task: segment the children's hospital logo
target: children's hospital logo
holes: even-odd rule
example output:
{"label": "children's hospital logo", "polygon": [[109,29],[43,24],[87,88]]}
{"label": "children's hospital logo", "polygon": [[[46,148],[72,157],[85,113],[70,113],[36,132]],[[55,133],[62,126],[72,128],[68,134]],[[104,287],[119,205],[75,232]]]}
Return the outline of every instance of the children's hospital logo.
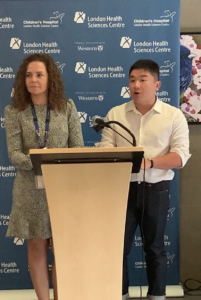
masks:
{"label": "children's hospital logo", "polygon": [[167,253],[166,253],[168,261],[168,262],[172,264],[175,257],[175,254],[172,254],[172,256],[169,252]]}
{"label": "children's hospital logo", "polygon": [[48,14],[47,18],[46,18],[42,20],[37,18],[36,20],[30,19],[23,20],[23,27],[26,28],[58,28],[61,23],[62,25],[63,18],[65,15],[65,13],[61,13],[58,11],[54,11],[50,17]]}
{"label": "children's hospital logo", "polygon": [[157,15],[159,16],[152,19],[144,19],[140,18],[138,19],[134,19],[134,26],[170,26],[170,24],[173,24],[174,20],[174,15],[175,17],[176,13],[175,11],[171,12],[170,10],[165,10],[161,15]]}
{"label": "children's hospital logo", "polygon": [[171,71],[172,72],[173,72],[173,68],[176,64],[176,62],[172,62],[171,64],[170,60],[166,60],[168,61],[164,61],[164,65],[159,68],[162,69],[170,69]]}
{"label": "children's hospital logo", "polygon": [[172,74],[174,70],[175,69],[173,69],[176,64],[176,62],[172,62],[169,60],[163,62],[165,63],[161,66],[160,67],[160,75],[165,76],[169,76],[170,71]]}
{"label": "children's hospital logo", "polygon": [[168,211],[169,216],[170,216],[171,218],[175,215],[173,214],[176,208],[174,206],[172,209],[171,207]]}
{"label": "children's hospital logo", "polygon": [[173,22],[173,18],[176,14],[176,12],[172,12],[169,10],[164,11],[164,13],[161,17],[160,15],[160,18],[167,18],[171,20],[171,22]]}
{"label": "children's hospital logo", "polygon": [[65,63],[61,63],[58,61],[56,63],[58,68],[62,74],[63,72],[63,68],[64,68],[66,64]]}
{"label": "children's hospital logo", "polygon": [[74,21],[77,23],[84,23],[85,22],[86,14],[83,12],[76,12],[74,17]]}
{"label": "children's hospital logo", "polygon": [[48,19],[53,20],[59,20],[62,25],[62,20],[65,15],[65,13],[59,13],[59,11],[55,11],[54,13],[53,11],[53,16],[52,16]]}

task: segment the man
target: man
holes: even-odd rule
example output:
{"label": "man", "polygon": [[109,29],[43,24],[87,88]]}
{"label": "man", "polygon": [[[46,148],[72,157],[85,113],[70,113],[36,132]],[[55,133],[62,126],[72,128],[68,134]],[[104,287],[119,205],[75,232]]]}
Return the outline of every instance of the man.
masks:
{"label": "man", "polygon": [[[138,145],[144,148],[144,158],[141,165],[140,173],[131,175],[131,179],[128,199],[126,221],[124,247],[123,270],[123,294],[122,299],[128,298],[128,290],[129,282],[128,278],[127,257],[131,249],[133,239],[137,226],[140,226],[144,248],[146,254],[147,276],[149,285],[148,294],[148,299],[153,300],[165,300],[165,294],[167,259],[164,247],[164,236],[169,205],[169,181],[173,179],[175,173],[170,169],[183,167],[186,163],[190,156],[189,151],[189,135],[188,126],[184,116],[180,110],[157,99],[156,94],[161,85],[159,78],[159,66],[154,61],[148,60],[139,60],[131,66],[129,74],[129,87],[132,101],[111,109],[105,119],[105,121],[115,120],[121,123],[129,129],[135,136]],[[131,146],[128,142],[111,129],[105,128],[102,133],[101,146],[112,147]],[[132,141],[131,137],[122,128],[115,124],[113,128],[124,136]]]}

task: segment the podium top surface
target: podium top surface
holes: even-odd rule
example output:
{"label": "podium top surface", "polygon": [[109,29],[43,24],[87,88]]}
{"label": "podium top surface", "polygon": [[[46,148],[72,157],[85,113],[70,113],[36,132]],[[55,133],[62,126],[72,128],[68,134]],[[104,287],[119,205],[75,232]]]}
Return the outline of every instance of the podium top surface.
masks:
{"label": "podium top surface", "polygon": [[102,147],[94,147],[87,148],[83,147],[81,148],[62,148],[40,149],[30,149],[29,153],[32,162],[35,175],[42,175],[41,164],[56,164],[89,163],[99,163],[131,162],[133,163],[132,173],[138,173],[140,168],[144,152],[142,147],[112,147],[108,148]]}
{"label": "podium top surface", "polygon": [[130,146],[132,147],[91,147],[71,148],[61,148],[41,149],[30,149],[29,152],[30,155],[35,154],[56,154],[81,153],[115,153],[119,152],[121,153],[136,152],[143,151],[143,148],[141,147],[134,147]]}

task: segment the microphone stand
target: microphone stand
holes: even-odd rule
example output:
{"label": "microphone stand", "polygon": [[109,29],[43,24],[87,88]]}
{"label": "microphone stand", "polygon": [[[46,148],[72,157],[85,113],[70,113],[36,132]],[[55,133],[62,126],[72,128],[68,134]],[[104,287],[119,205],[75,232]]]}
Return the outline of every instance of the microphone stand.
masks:
{"label": "microphone stand", "polygon": [[[96,125],[93,126],[93,129],[97,132],[98,132],[105,127],[112,129],[113,131],[122,137],[133,146],[135,147],[136,145],[136,140],[134,135],[129,129],[119,122],[117,121],[112,121],[104,122],[103,120],[99,119]],[[133,143],[132,143],[126,138],[110,126],[110,124],[116,124],[123,128],[126,131],[130,134],[133,140]]]}
{"label": "microphone stand", "polygon": [[104,123],[107,125],[104,127],[108,127],[108,125],[110,129],[111,129],[124,138],[128,141],[127,139],[111,127],[110,124],[116,124],[120,126],[121,127],[130,134],[133,140],[133,143],[129,142],[131,144],[135,147],[136,145],[136,140],[134,135],[129,129],[119,122],[117,121],[109,121]]}

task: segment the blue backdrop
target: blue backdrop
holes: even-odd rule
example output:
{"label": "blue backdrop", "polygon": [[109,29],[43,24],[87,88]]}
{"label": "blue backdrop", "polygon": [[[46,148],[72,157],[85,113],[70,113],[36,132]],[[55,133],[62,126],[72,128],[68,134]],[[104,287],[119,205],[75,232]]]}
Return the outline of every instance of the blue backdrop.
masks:
{"label": "blue backdrop", "polygon": [[[37,52],[50,54],[56,62],[62,74],[66,89],[67,95],[75,101],[82,126],[86,146],[93,146],[95,142],[100,141],[100,135],[91,128],[91,118],[95,115],[105,116],[111,107],[131,100],[128,88],[128,72],[131,65],[137,60],[143,58],[149,58],[154,60],[160,65],[160,69],[162,85],[158,95],[161,100],[175,106],[179,105],[179,34],[180,20],[179,9],[180,4],[179,0],[140,0],[131,0],[127,1],[119,0],[84,1],[80,0],[24,1],[0,1],[0,35],[1,39],[0,50],[0,148],[0,270],[1,276],[0,289],[14,289],[33,288],[28,273],[26,246],[24,240],[5,238],[12,201],[12,187],[16,169],[10,164],[7,154],[4,124],[4,107],[11,102],[12,88],[16,73],[24,56]],[[175,285],[179,284],[179,231],[178,208],[178,173],[171,185],[171,200],[166,233],[164,238],[168,259],[168,279],[167,284]],[[143,271],[143,279],[140,281],[144,262],[140,235],[138,231],[134,240],[129,262],[131,285],[146,285],[146,275]],[[51,270],[51,255],[49,267]]]}

